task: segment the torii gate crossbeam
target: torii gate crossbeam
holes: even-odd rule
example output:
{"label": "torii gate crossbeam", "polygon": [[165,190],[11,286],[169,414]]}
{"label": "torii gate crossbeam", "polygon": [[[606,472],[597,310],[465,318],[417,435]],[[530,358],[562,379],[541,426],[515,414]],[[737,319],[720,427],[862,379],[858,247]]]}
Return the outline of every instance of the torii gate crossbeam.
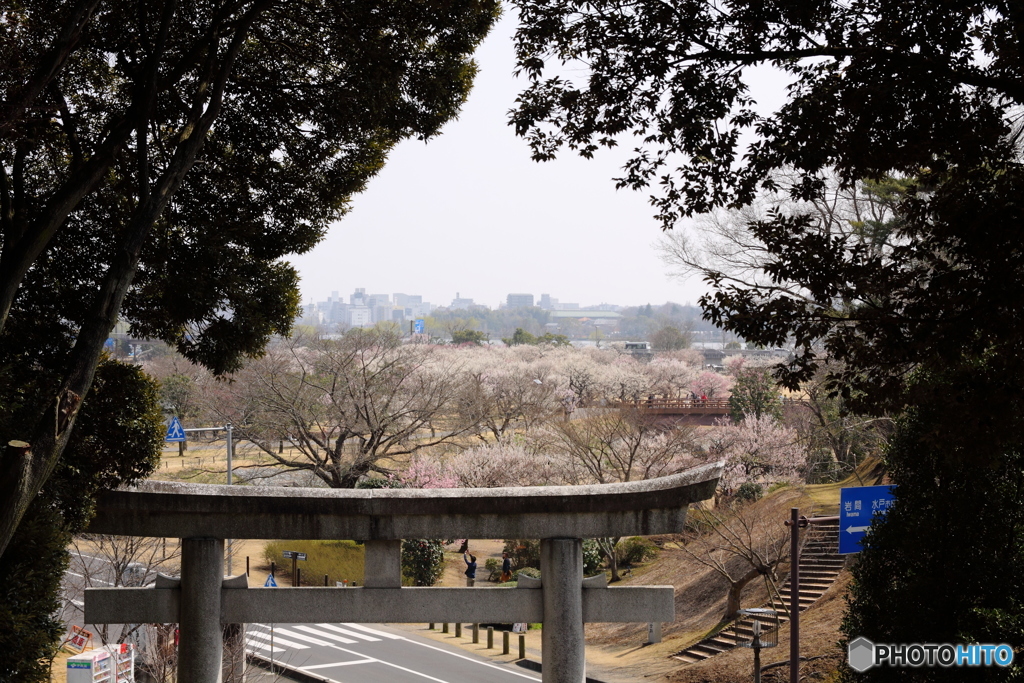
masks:
{"label": "torii gate crossbeam", "polygon": [[[100,494],[88,533],[182,538],[181,579],[162,577],[150,588],[87,589],[85,597],[85,623],[179,623],[178,683],[217,683],[221,680],[222,625],[263,621],[278,623],[317,621],[382,623],[474,621],[544,623],[542,642],[544,683],[584,683],[584,622],[650,622],[674,620],[674,589],[670,586],[607,588],[603,579],[582,579],[582,538],[674,533],[682,530],[689,504],[712,497],[724,464],[718,462],[659,479],[606,485],[477,489],[384,489],[354,490],[242,487],[154,482]],[[520,588],[401,588],[400,543],[403,538],[539,538],[541,542],[541,581],[520,580]],[[352,539],[366,542],[364,588],[247,589],[245,577],[223,578],[223,546],[225,538],[304,539]]]}

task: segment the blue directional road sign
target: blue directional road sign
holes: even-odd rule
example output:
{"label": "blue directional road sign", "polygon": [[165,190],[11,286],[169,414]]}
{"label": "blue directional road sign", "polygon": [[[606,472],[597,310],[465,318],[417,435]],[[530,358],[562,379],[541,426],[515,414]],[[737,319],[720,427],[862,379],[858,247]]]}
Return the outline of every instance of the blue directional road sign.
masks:
{"label": "blue directional road sign", "polygon": [[894,503],[895,497],[894,492],[895,486],[884,485],[880,486],[841,488],[839,539],[839,554],[857,553],[862,550],[861,542],[869,529],[873,518],[877,515],[884,516]]}
{"label": "blue directional road sign", "polygon": [[167,433],[165,437],[165,441],[170,442],[186,442],[186,435],[179,419],[175,415],[172,419],[168,427]]}
{"label": "blue directional road sign", "polygon": [[264,587],[278,587],[275,579],[273,573],[268,574]]}
{"label": "blue directional road sign", "polygon": [[422,319],[416,319],[414,322],[414,333],[421,334],[425,333],[425,321]]}

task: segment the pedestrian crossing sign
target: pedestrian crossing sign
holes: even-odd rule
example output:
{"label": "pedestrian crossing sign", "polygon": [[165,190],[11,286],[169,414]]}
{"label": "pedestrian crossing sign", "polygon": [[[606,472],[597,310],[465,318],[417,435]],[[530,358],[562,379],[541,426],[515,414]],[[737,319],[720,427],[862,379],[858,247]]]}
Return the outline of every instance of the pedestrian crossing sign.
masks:
{"label": "pedestrian crossing sign", "polygon": [[278,587],[275,580],[274,576],[271,572],[267,577],[264,587]]}
{"label": "pedestrian crossing sign", "polygon": [[165,439],[166,442],[186,442],[186,434],[179,419],[175,415],[172,419],[168,427]]}

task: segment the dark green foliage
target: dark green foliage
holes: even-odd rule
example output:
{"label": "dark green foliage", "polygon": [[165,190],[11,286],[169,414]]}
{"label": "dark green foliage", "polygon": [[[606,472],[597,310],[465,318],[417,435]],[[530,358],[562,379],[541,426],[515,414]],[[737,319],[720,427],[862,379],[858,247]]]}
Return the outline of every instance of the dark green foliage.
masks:
{"label": "dark green foliage", "polygon": [[444,565],[444,543],[440,540],[419,539],[415,540],[402,540],[402,574],[411,581],[414,586],[433,586],[443,573]]}
{"label": "dark green foliage", "polygon": [[603,560],[603,556],[597,541],[593,539],[584,539],[582,544],[583,566],[583,570],[584,576],[589,576],[597,573],[600,566]]}
{"label": "dark green foliage", "polygon": [[521,328],[517,328],[511,337],[501,339],[507,346],[528,345],[539,345],[568,346],[572,344],[567,336],[548,332],[540,336],[536,336]]}
{"label": "dark green foliage", "polygon": [[[15,439],[31,443],[30,464],[15,475],[13,463],[0,458],[0,554],[63,452],[81,399],[87,395],[108,334],[119,319],[136,335],[165,340],[188,358],[220,374],[237,369],[245,358],[259,356],[273,334],[288,334],[298,309],[297,273],[282,257],[310,250],[382,166],[390,149],[404,138],[433,138],[466,100],[476,70],[470,56],[500,12],[494,0],[385,3],[344,0],[245,0],[227,5],[207,0],[108,3],[27,1],[4,13],[0,50],[0,220],[0,377],[25,358],[51,375],[44,381],[18,385],[24,394],[1,410],[23,413],[18,420],[0,414],[0,444]],[[13,350],[25,337],[36,341]]]}
{"label": "dark green foliage", "polygon": [[60,617],[62,605],[60,587],[69,559],[66,549],[72,535],[65,530],[64,519],[56,507],[39,497],[30,508],[12,541],[12,551],[0,556],[0,652],[4,652],[4,662],[0,666],[0,683],[42,683],[50,680],[49,659],[56,653],[66,629]]}
{"label": "dark green foliage", "polygon": [[454,330],[452,333],[452,344],[469,344],[478,345],[487,340],[486,334],[482,332],[473,330]]}
{"label": "dark green foliage", "polygon": [[507,553],[512,562],[513,569],[517,570],[529,567],[540,568],[540,544],[539,540],[533,539],[505,539],[503,547],[503,552]]}
{"label": "dark green foliage", "polygon": [[0,650],[6,654],[0,673],[0,682],[49,681],[49,671],[45,661],[58,645],[66,629],[61,619],[60,585],[68,563],[67,546],[73,533],[81,532],[91,516],[96,490],[136,482],[151,473],[157,464],[165,430],[157,397],[157,384],[138,367],[108,360],[99,366],[91,393],[84,403],[65,456],[43,490],[30,507],[7,552],[0,559]]}
{"label": "dark green foliage", "polygon": [[729,400],[730,416],[734,422],[739,423],[747,416],[760,417],[767,415],[781,422],[783,410],[782,398],[770,367],[745,367],[737,371]]}
{"label": "dark green foliage", "polygon": [[618,556],[618,561],[621,566],[630,566],[642,563],[654,558],[657,554],[658,548],[655,544],[647,539],[636,536],[623,539],[619,542],[616,548],[616,552]]}
{"label": "dark green foliage", "polygon": [[[610,2],[520,0],[519,63],[533,81],[512,116],[518,132],[529,138],[536,159],[550,158],[563,146],[588,156],[627,132],[642,139],[617,184],[637,189],[659,186],[652,201],[665,228],[673,228],[683,216],[762,203],[746,216],[733,214],[745,255],[756,253],[750,272],[702,271],[714,291],[700,300],[706,318],[758,346],[795,345],[795,357],[776,374],[792,390],[812,378],[841,399],[841,415],[905,415],[887,461],[899,490],[897,505],[861,556],[846,631],[882,642],[1021,642],[1022,408],[1020,389],[1024,384],[1024,271],[1021,136],[1015,113],[1024,103],[1020,8],[997,2],[731,2],[724,5],[693,0]],[[744,69],[770,64],[788,73],[792,85],[774,113],[760,114],[744,80]],[[971,680],[1021,676],[1016,669],[872,669],[864,680]],[[585,77],[549,78],[547,65],[567,55],[586,64]],[[844,466],[855,461],[857,446],[832,439],[831,456]],[[867,219],[846,220],[845,209],[866,201],[886,210]]]}
{"label": "dark green foliage", "polygon": [[[898,421],[896,434],[885,458],[893,481],[897,486],[897,504],[889,510],[885,523],[874,526],[853,572],[850,606],[842,628],[847,640],[862,635],[875,642],[1008,643],[1019,652],[1024,645],[1024,634],[1020,596],[1024,594],[1024,507],[1024,440],[1020,440],[1022,421],[1019,417],[1002,430],[985,433],[963,431],[960,422],[960,403],[954,400],[945,406],[929,405],[914,409]],[[847,671],[846,680],[895,681],[984,681],[1019,680],[1023,671],[1018,663],[1010,670],[991,668],[873,669],[862,677]],[[926,378],[935,388],[959,392],[964,401],[984,400],[989,386],[961,386],[968,377],[951,375],[944,378]]]}
{"label": "dark green foliage", "polygon": [[535,345],[537,342],[537,337],[529,332],[521,328],[517,328],[510,338],[503,338],[502,340],[507,346],[526,345]]}
{"label": "dark green foliage", "polygon": [[763,488],[761,484],[750,482],[744,482],[737,488],[735,496],[737,500],[745,502],[754,502],[760,499],[763,495]]}
{"label": "dark green foliage", "polygon": [[529,577],[534,578],[541,578],[541,574],[540,569],[536,567],[528,566],[529,567],[516,568],[514,573],[518,575],[518,574],[522,574]]}

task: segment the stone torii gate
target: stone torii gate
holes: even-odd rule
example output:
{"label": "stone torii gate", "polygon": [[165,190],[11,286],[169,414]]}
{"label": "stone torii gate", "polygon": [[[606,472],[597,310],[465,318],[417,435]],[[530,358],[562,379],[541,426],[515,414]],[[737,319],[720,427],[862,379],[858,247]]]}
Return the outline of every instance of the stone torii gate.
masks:
{"label": "stone torii gate", "polygon": [[[584,683],[584,622],[667,622],[675,619],[673,586],[607,587],[604,577],[583,581],[581,539],[681,532],[689,504],[712,497],[724,464],[717,462],[663,478],[605,485],[476,489],[322,489],[242,487],[154,482],[100,494],[88,533],[182,538],[181,579],[159,578],[151,588],[87,588],[85,595],[85,623],[179,623],[178,679],[179,683],[217,683],[221,680],[223,625],[258,622],[303,623],[312,621],[370,623],[471,622],[542,622],[542,676],[544,683]],[[401,538],[465,538],[532,538],[541,540],[541,581],[520,580],[518,588],[401,587]],[[267,539],[348,539],[365,541],[364,587],[354,588],[248,589],[245,577],[223,577],[224,540],[228,538]]]}

